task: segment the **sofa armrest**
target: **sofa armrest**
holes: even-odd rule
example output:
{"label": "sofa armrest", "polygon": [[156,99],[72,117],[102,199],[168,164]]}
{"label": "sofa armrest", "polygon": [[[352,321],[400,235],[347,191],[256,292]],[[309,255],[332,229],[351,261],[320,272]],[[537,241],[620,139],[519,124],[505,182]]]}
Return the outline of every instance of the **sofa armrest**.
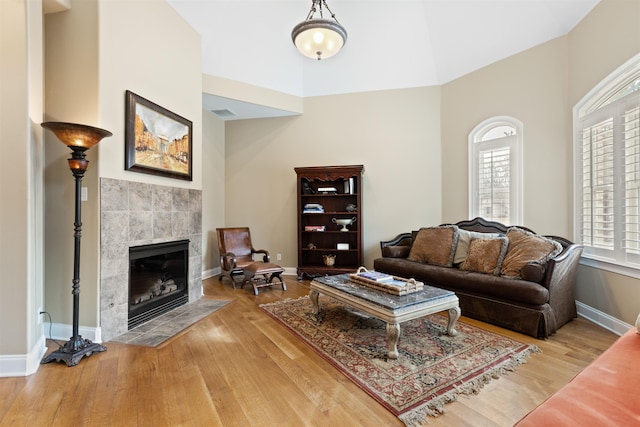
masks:
{"label": "sofa armrest", "polygon": [[401,233],[392,239],[388,241],[381,241],[380,244],[381,249],[390,246],[412,246],[412,233]]}
{"label": "sofa armrest", "polygon": [[388,241],[381,241],[380,243],[381,253],[382,257],[395,258],[405,258],[409,255],[412,243],[412,233],[401,233],[392,239]]}
{"label": "sofa armrest", "polygon": [[557,256],[551,259],[547,264],[546,278],[543,284],[549,291],[549,304],[555,312],[556,323],[556,329],[560,327],[577,316],[575,301],[575,287],[578,265],[583,250],[583,246],[579,244],[572,244],[571,243]]}

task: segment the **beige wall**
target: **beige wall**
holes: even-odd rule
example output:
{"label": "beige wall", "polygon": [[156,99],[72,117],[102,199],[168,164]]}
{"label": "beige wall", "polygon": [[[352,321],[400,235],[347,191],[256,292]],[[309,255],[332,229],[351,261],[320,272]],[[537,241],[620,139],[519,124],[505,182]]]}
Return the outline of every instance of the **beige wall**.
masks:
{"label": "beige wall", "polygon": [[282,253],[281,266],[297,268],[296,201],[296,178],[294,167],[309,166],[363,164],[365,168],[363,180],[364,227],[364,264],[371,268],[373,259],[380,254],[379,241],[389,239],[401,232],[438,222],[441,216],[441,175],[439,122],[440,88],[430,87],[305,98],[303,115],[294,117],[228,122],[226,130],[225,226],[251,226],[254,244],[275,254]]}
{"label": "beige wall", "polygon": [[[99,101],[101,121],[115,134],[109,142],[100,145],[100,176],[117,179],[196,189],[202,189],[202,92],[201,43],[199,34],[185,22],[173,8],[163,0],[131,1],[119,1],[101,0],[99,11]],[[125,93],[127,89],[193,122],[193,181],[184,181],[124,170],[125,147],[124,142]]]}
{"label": "beige wall", "polygon": [[571,235],[571,207],[568,202],[571,198],[571,137],[568,124],[570,118],[566,87],[567,77],[567,38],[560,38],[511,57],[453,81],[442,88],[443,204],[443,221],[452,222],[469,217],[468,196],[468,135],[475,126],[491,117],[505,115],[514,117],[523,123],[523,225],[543,234]]}
{"label": "beige wall", "polygon": [[[622,64],[640,52],[640,2],[636,0],[604,0],[569,34],[569,71],[568,91],[571,108],[583,98],[590,90]],[[576,300],[627,323],[633,324],[640,311],[640,279],[585,266],[581,266],[578,273],[578,285],[576,291]]]}
{"label": "beige wall", "polygon": [[0,313],[0,352],[2,359],[0,374],[30,373],[36,370],[44,347],[44,338],[38,309],[43,305],[42,282],[42,223],[43,219],[42,166],[42,130],[40,126],[43,108],[42,19],[40,1],[22,1],[0,2],[0,64],[0,126],[3,136],[3,153],[5,160],[0,171],[0,193],[2,197],[2,208],[0,213],[0,265],[2,276],[0,283],[1,304]]}

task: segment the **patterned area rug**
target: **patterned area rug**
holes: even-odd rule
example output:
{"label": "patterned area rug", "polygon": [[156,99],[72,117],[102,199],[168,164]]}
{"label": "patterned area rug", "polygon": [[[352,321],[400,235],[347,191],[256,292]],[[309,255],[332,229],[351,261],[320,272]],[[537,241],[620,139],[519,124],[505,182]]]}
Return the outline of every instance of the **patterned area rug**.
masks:
{"label": "patterned area rug", "polygon": [[490,380],[516,368],[519,364],[524,363],[531,353],[541,351],[534,345],[527,345],[506,337],[486,331],[462,322],[457,323],[458,336],[452,337],[445,335],[448,317],[438,314],[428,316],[401,324],[401,334],[398,346],[400,357],[396,360],[387,359],[386,325],[383,321],[372,318],[326,297],[320,296],[320,304],[322,309],[320,319],[313,314],[311,301],[308,297],[261,305],[262,309],[297,336],[394,414],[408,426],[417,426],[424,422],[428,416],[437,416],[443,412],[445,404],[456,400],[458,394],[476,394]]}

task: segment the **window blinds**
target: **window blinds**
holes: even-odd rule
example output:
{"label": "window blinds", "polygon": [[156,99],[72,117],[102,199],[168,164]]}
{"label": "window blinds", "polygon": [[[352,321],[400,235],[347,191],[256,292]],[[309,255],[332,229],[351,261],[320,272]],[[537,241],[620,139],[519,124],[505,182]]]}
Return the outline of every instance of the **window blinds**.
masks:
{"label": "window blinds", "polygon": [[502,148],[480,151],[478,158],[478,201],[479,211],[482,217],[502,222],[507,222],[510,217],[510,150],[507,146]]}

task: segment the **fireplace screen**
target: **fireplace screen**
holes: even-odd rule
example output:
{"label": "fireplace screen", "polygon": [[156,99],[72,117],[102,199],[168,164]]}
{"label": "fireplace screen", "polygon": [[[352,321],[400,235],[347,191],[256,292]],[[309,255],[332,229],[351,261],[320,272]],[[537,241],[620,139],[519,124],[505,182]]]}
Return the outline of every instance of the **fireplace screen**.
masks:
{"label": "fireplace screen", "polygon": [[188,254],[189,240],[183,240],[129,248],[129,315],[128,328],[131,329],[136,326],[188,302]]}

